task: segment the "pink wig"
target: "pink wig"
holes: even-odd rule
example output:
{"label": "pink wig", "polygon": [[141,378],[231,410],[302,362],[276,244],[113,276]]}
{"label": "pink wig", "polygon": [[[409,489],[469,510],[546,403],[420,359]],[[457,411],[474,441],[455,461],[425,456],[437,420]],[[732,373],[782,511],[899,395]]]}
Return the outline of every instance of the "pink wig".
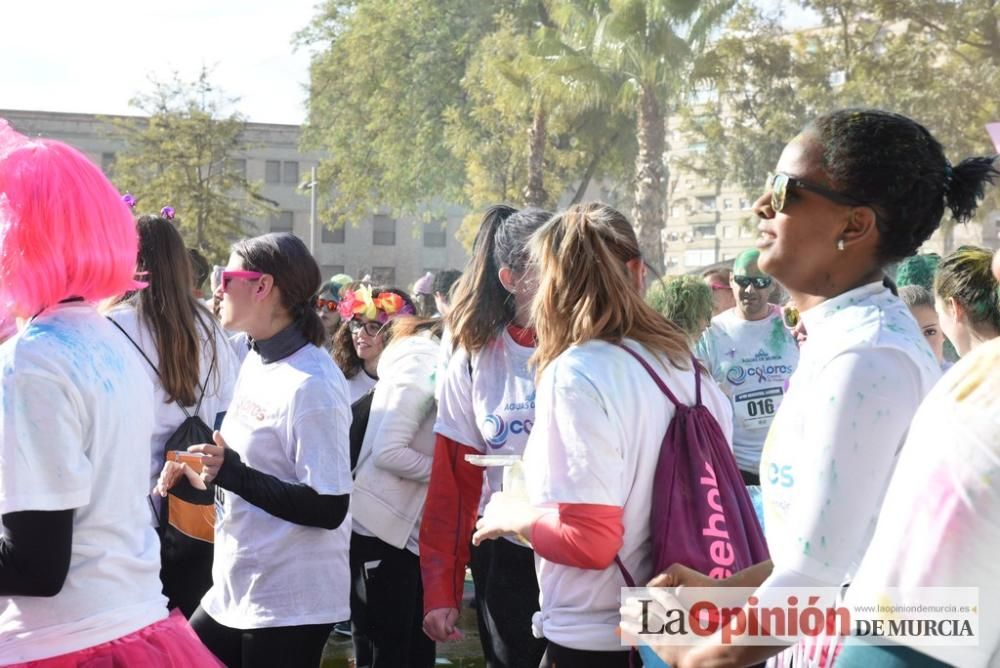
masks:
{"label": "pink wig", "polygon": [[134,218],[118,192],[98,168],[76,149],[57,141],[28,139],[12,130],[4,119],[0,119],[0,295],[5,313],[26,318],[68,297],[80,297],[87,301],[95,301],[141,287],[135,280],[138,238]]}

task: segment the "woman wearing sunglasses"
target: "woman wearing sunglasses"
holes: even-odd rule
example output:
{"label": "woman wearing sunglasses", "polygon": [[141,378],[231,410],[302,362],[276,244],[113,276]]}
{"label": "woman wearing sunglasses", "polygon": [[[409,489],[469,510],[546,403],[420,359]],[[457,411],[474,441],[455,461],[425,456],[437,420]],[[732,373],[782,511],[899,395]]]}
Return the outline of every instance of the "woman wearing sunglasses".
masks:
{"label": "woman wearing sunglasses", "polygon": [[354,280],[346,274],[337,274],[324,282],[317,294],[315,304],[316,311],[322,322],[331,345],[337,331],[341,323],[341,319],[338,308],[342,293]]}
{"label": "woman wearing sunglasses", "polygon": [[[235,244],[220,285],[222,326],[247,333],[252,347],[240,371],[231,405],[213,445],[191,446],[190,451],[203,453],[201,481],[221,487],[223,501],[216,529],[213,584],[191,621],[200,638],[228,666],[317,666],[334,623],[349,617],[349,526],[344,524],[352,485],[348,451],[349,406],[345,379],[322,346],[326,337],[312,300],[321,282],[318,266],[300,239],[285,233],[264,235]],[[182,473],[197,486],[198,479],[169,461],[160,479],[161,494]]]}
{"label": "woman wearing sunglasses", "polygon": [[[786,146],[766,190],[754,205],[759,222],[759,267],[780,282],[790,294],[810,335],[787,393],[768,434],[761,462],[766,534],[772,560],[731,576],[722,585],[759,587],[756,597],[767,602],[770,588],[805,586],[837,587],[850,580],[867,547],[896,458],[917,406],[941,374],[938,364],[906,306],[883,284],[883,267],[914,253],[939,225],[946,207],[959,222],[970,219],[986,184],[998,173],[989,158],[970,158],[952,167],[938,143],[924,127],[901,115],[874,110],[841,110],[819,117]],[[720,643],[691,648],[661,647],[657,651],[671,666],[752,665],[778,652],[778,646],[725,646]],[[791,652],[797,666],[821,664],[827,656],[816,642],[796,645]],[[719,584],[676,565],[657,584]]]}
{"label": "woman wearing sunglasses", "polygon": [[350,400],[353,404],[372,391],[378,379],[377,370],[379,359],[386,342],[383,327],[396,313],[388,313],[385,309],[386,304],[391,309],[394,302],[387,296],[396,294],[402,301],[402,309],[411,316],[415,311],[410,297],[403,291],[393,288],[374,287],[364,284],[356,284],[353,289],[345,288],[338,304],[338,317],[341,323],[334,336],[332,346],[334,360],[345,376],[348,382]]}

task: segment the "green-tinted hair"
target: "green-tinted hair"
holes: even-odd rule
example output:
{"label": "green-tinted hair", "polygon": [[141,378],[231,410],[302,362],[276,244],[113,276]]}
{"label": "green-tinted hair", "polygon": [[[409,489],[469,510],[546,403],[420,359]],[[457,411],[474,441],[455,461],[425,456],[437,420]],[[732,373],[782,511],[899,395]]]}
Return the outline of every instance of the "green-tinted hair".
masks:
{"label": "green-tinted hair", "polygon": [[713,306],[711,288],[700,277],[684,275],[670,277],[654,282],[647,291],[646,298],[647,303],[683,330],[693,339],[699,338],[702,332],[701,328],[704,323],[711,319]]}
{"label": "green-tinted hair", "polygon": [[743,251],[735,258],[733,268],[733,274],[744,275],[746,269],[752,265],[757,266],[760,255],[760,251],[754,247]]}
{"label": "green-tinted hair", "polygon": [[952,298],[961,303],[967,312],[970,321],[975,325],[988,326],[1000,333],[1000,292],[997,279],[993,275],[991,270],[992,254],[988,249],[972,246],[962,246],[946,257],[940,263],[934,283],[934,294],[941,300]]}
{"label": "green-tinted hair", "polygon": [[934,253],[910,256],[902,260],[897,267],[895,281],[899,288],[911,285],[921,286],[929,291],[933,291],[934,280],[941,258]]}

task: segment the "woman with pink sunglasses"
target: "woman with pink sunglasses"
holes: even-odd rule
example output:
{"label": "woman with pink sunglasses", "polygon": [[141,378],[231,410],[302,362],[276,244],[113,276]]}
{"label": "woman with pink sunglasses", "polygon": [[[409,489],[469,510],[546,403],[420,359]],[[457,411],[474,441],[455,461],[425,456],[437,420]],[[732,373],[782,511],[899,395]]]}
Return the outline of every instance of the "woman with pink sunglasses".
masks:
{"label": "woman with pink sunglasses", "polygon": [[314,297],[321,283],[319,268],[301,240],[290,234],[270,234],[236,243],[216,294],[221,298],[221,320],[224,328],[247,333],[251,346],[233,391],[233,401],[213,444],[192,446],[189,451],[201,454],[202,471],[199,477],[183,464],[167,463],[158,487],[162,494],[183,474],[195,485],[211,483],[221,489],[223,501],[216,528],[213,585],[190,620],[201,640],[228,666],[317,666],[334,623],[349,617],[349,525],[344,524],[352,485],[348,451],[349,406],[346,379],[323,347],[325,330],[314,308]]}

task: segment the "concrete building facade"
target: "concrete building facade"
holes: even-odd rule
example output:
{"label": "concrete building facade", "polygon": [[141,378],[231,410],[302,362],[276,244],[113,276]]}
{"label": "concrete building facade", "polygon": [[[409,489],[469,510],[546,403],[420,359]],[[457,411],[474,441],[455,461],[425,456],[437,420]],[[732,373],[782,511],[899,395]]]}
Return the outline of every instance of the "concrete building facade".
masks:
{"label": "concrete building facade", "polygon": [[[244,136],[247,147],[237,162],[238,168],[244,169],[247,179],[261,183],[261,195],[276,203],[276,212],[266,220],[250,221],[254,234],[281,231],[293,232],[310,246],[325,278],[338,273],[346,273],[356,278],[370,275],[373,282],[406,288],[427,271],[435,272],[446,269],[463,269],[469,254],[455,238],[465,211],[452,206],[440,220],[425,223],[409,218],[394,218],[388,210],[376,211],[358,226],[317,219],[314,227],[310,225],[311,211],[310,172],[318,163],[319,154],[302,153],[299,148],[300,127],[295,125],[248,123]],[[124,142],[100,116],[92,114],[10,110],[0,109],[0,117],[8,120],[14,128],[26,135],[57,139],[78,148],[108,173],[118,151],[124,150]]]}

